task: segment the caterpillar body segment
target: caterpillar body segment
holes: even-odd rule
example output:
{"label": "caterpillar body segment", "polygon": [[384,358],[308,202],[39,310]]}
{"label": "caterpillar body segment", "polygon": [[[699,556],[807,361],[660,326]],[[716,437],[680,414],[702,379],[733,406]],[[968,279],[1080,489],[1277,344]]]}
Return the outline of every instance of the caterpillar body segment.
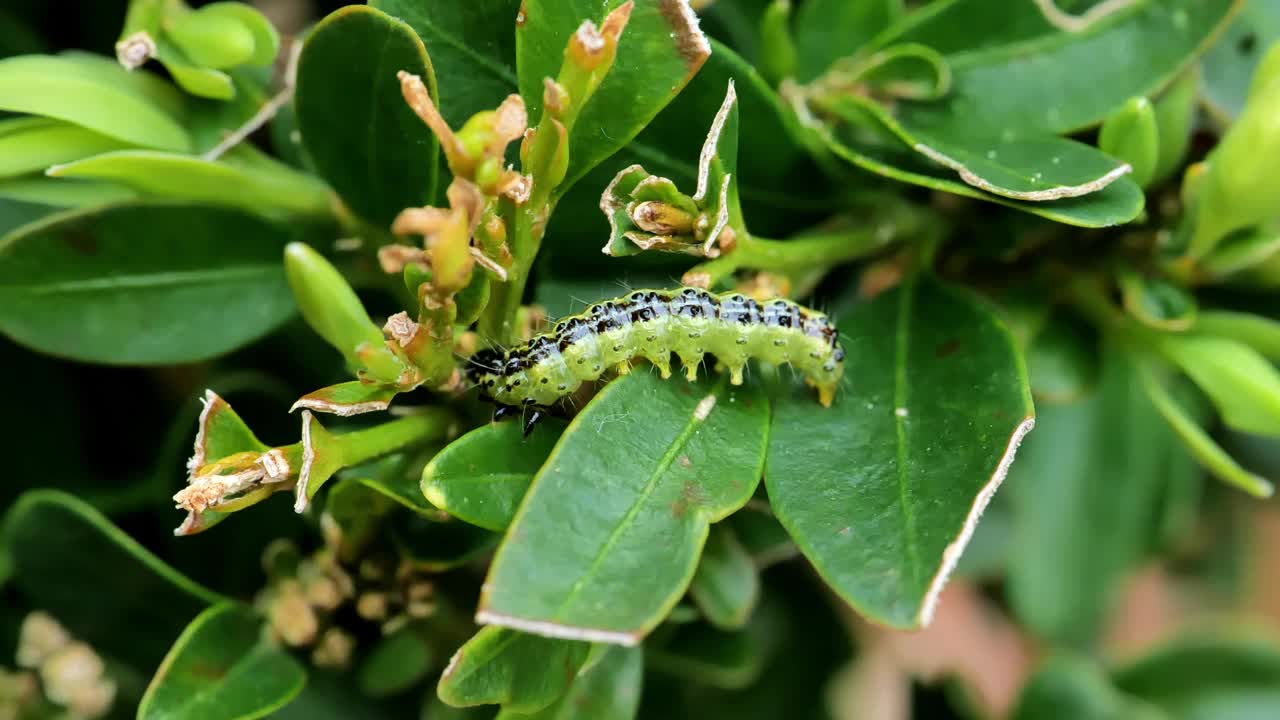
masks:
{"label": "caterpillar body segment", "polygon": [[488,349],[475,354],[468,364],[468,375],[486,397],[503,406],[548,407],[577,390],[585,382],[595,381],[611,368],[624,373],[632,358],[645,357],[665,378],[671,375],[670,355],[678,356],[689,380],[693,380],[705,356],[712,353],[728,371],[734,384],[740,384],[747,361],[753,357],[768,363],[793,365],[818,392],[821,404],[829,407],[843,372],[844,351],[838,344],[838,333],[825,315],[782,298],[761,303],[735,292],[717,295],[695,288],[672,290],[636,290],[623,297],[592,305],[580,314],[561,319],[552,330],[504,353]]}

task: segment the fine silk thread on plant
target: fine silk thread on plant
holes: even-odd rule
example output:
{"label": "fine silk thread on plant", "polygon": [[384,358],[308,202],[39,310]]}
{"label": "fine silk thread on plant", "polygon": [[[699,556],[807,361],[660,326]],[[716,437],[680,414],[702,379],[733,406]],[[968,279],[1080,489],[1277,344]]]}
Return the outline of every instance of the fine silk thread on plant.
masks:
{"label": "fine silk thread on plant", "polygon": [[561,319],[550,331],[504,353],[494,350],[482,350],[469,359],[468,374],[484,396],[502,406],[548,407],[577,390],[581,384],[599,379],[612,366],[625,373],[631,360],[641,356],[658,368],[663,378],[670,377],[670,356],[674,352],[680,359],[689,380],[695,379],[704,355],[713,353],[729,372],[733,384],[742,384],[742,373],[749,359],[794,366],[818,392],[820,403],[829,407],[843,373],[844,352],[838,342],[838,331],[825,315],[782,298],[761,303],[738,293],[716,295],[693,287],[680,290],[636,290],[623,297],[592,305],[580,314]]}

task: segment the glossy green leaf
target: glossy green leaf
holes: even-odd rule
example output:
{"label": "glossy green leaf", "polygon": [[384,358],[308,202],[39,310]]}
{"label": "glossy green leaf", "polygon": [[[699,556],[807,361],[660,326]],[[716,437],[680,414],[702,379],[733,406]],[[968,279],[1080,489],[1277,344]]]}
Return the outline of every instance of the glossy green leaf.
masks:
{"label": "glossy green leaf", "polygon": [[432,659],[432,647],[412,626],[407,626],[379,640],[362,662],[358,670],[358,683],[362,692],[371,697],[385,697],[405,691],[420,682],[430,670]]}
{"label": "glossy green leaf", "polygon": [[521,714],[504,709],[496,720],[631,720],[636,717],[640,702],[643,677],[643,651],[637,648],[609,647],[599,660],[580,671],[565,695],[542,711],[531,714]]}
{"label": "glossy green leaf", "polygon": [[927,625],[942,587],[969,539],[980,514],[1004,478],[1019,442],[1033,425],[1033,410],[1025,368],[1008,331],[975,297],[925,275],[854,309],[839,319],[846,354],[844,383],[831,409],[817,407],[811,392],[792,392],[777,399],[765,477],[773,510],[826,582],[865,616],[900,628]]}
{"label": "glossy green leaf", "polygon": [[88,156],[126,148],[128,144],[80,126],[55,120],[40,118],[17,118],[0,122],[0,177],[10,177],[42,171],[50,166],[75,160]]}
{"label": "glossy green leaf", "polygon": [[442,513],[427,502],[420,491],[419,482],[421,470],[426,458],[434,456],[441,449],[441,445],[432,444],[416,452],[390,456],[375,462],[368,473],[360,472],[359,468],[350,471],[349,475],[368,488],[373,490],[401,506],[425,517],[436,520],[442,519]]}
{"label": "glossy green leaf", "polygon": [[585,642],[546,638],[499,627],[485,627],[457,651],[441,678],[438,688],[438,696],[449,705],[463,707],[485,704],[502,704],[506,709],[516,712],[531,713],[544,709],[563,695],[586,660],[592,646]]}
{"label": "glossy green leaf", "polygon": [[1258,63],[1275,41],[1280,40],[1280,3],[1275,0],[1250,0],[1244,3],[1238,16],[1203,58],[1203,96],[1215,115],[1226,125],[1242,110],[1249,93],[1251,80]]}
{"label": "glossy green leaf", "polygon": [[181,109],[181,97],[158,78],[142,73],[133,75],[109,60],[82,55],[66,56],[29,55],[0,60],[0,110],[38,115],[67,121],[121,141],[144,147],[183,152],[191,150],[191,139],[176,117]]}
{"label": "glossy green leaf", "polygon": [[287,653],[264,642],[262,619],[249,610],[237,605],[224,604],[211,607],[197,616],[178,638],[154,676],[138,709],[137,720],[207,720],[211,718],[232,718],[250,720],[267,716],[291,701],[302,689],[306,681],[306,673],[302,665]]}
{"label": "glossy green leaf", "polygon": [[393,518],[391,533],[392,540],[410,566],[426,571],[438,572],[460,566],[486,555],[492,551],[501,536],[460,521],[431,518],[421,513],[398,513]]}
{"label": "glossy green leaf", "polygon": [[397,72],[404,71],[420,76],[434,95],[435,76],[425,47],[409,25],[368,6],[349,6],[336,11],[315,27],[305,44],[299,62],[296,100],[297,122],[309,155],[319,172],[357,215],[386,229],[403,208],[427,205],[434,197],[438,168],[438,141],[403,99]]}
{"label": "glossy green leaf", "polygon": [[843,0],[811,0],[800,5],[795,22],[795,40],[798,53],[796,80],[808,82],[819,76],[836,60],[858,53],[872,39],[903,14],[902,0],[868,0],[861,2],[847,2]]}
{"label": "glossy green leaf", "polygon": [[[900,19],[873,40],[868,49],[878,49],[892,44],[919,43],[932,47],[945,55],[951,55],[1012,45],[1061,33],[1060,29],[1051,24],[1036,2],[1009,3],[1005,0],[940,0],[922,5]],[[1055,6],[1066,12],[1079,12],[1091,4],[1089,0],[1055,0]]]}
{"label": "glossy green leaf", "polygon": [[747,623],[759,597],[760,583],[754,562],[728,525],[722,523],[712,526],[689,591],[702,613],[714,626],[724,629],[739,629]]}
{"label": "glossy green leaf", "polygon": [[119,150],[52,167],[47,171],[51,177],[88,179],[106,181],[130,187],[145,195],[195,203],[242,208],[271,216],[307,215],[321,217],[329,215],[331,208],[328,188],[314,178],[245,148],[240,148],[222,160],[212,161],[186,155],[146,150]]}
{"label": "glossy green leaf", "polygon": [[159,365],[195,361],[222,354],[256,339],[283,323],[295,309],[279,259],[289,232],[250,215],[228,209],[162,204],[129,204],[61,214],[22,229],[0,241],[0,332],[23,344],[51,354],[98,363]]}
{"label": "glossy green leaf", "polygon": [[[562,193],[584,175],[629,142],[683,89],[712,52],[685,0],[637,0],[619,44],[614,64],[576,120],[570,138],[569,169],[558,191]],[[622,4],[621,0],[525,0],[521,6],[522,22],[516,23],[517,60],[520,89],[532,123],[542,116],[544,78],[558,77],[568,40],[586,19],[599,24],[607,13]]]}
{"label": "glossy green leaf", "polygon": [[697,384],[664,381],[647,372],[634,372],[607,385],[572,422],[533,482],[490,569],[476,617],[483,623],[514,627],[553,636],[635,645],[678,601],[692,577],[710,524],[727,516],[748,501],[761,476],[769,409],[757,383],[731,388],[725,378],[705,378]]}
{"label": "glossy green leaf", "polygon": [[1125,695],[1115,689],[1100,666],[1085,659],[1068,656],[1060,656],[1051,659],[1036,671],[1023,688],[1011,720],[1169,720],[1160,710]]}
{"label": "glossy green leaf", "polygon": [[901,116],[905,125],[984,129],[1003,137],[1030,136],[1046,133],[1061,134],[1095,125],[1130,98],[1153,95],[1204,49],[1239,5],[1239,0],[1146,0],[1125,6],[1075,32],[1064,32],[1020,44],[948,55],[953,75],[953,90],[942,102],[905,104]]}
{"label": "glossy green leaf", "polygon": [[[864,145],[842,128],[836,128],[834,133],[820,133],[821,139],[834,154],[861,169],[895,180],[963,196],[990,201],[1029,212],[1062,223],[1085,227],[1103,227],[1125,223],[1135,218],[1143,209],[1144,195],[1136,184],[1124,178],[1111,182],[1101,189],[1083,196],[1047,201],[1018,200],[986,192],[975,185],[955,180],[955,170],[938,163],[928,163],[923,156],[905,149],[892,150]],[[1034,172],[1024,182],[1035,184]],[[1061,140],[1055,142],[1066,143],[1071,141]]]}
{"label": "glossy green leaf", "polygon": [[1240,312],[1222,311],[1207,311],[1199,314],[1192,330],[1197,334],[1231,339],[1248,345],[1272,361],[1280,362],[1280,322],[1263,316]]}
{"label": "glossy green leaf", "polygon": [[166,36],[189,58],[199,66],[217,69],[226,69],[243,64],[254,56],[255,37],[244,24],[233,18],[215,13],[207,13],[201,8],[188,13],[178,14],[167,23]]}
{"label": "glossy green leaf", "polygon": [[[762,76],[775,86],[785,79],[796,75],[798,53],[791,27],[792,3],[788,0],[770,0],[764,7],[755,23],[758,27],[759,58],[757,66]],[[717,35],[715,30],[707,30],[713,36]],[[715,24],[715,15],[710,20]]]}
{"label": "glossy green leaf", "polygon": [[371,0],[370,5],[402,20],[414,29],[428,49],[438,78],[440,110],[450,125],[457,128],[477,112],[495,108],[508,94],[517,92],[516,72],[515,29],[519,20],[519,0],[476,0],[464,3],[440,2],[422,2],[418,0]]}
{"label": "glossy green leaf", "polygon": [[60,210],[118,203],[136,199],[138,193],[128,188],[114,183],[65,179],[36,176],[0,181],[0,198],[20,203],[44,206],[46,210],[40,216],[48,215]]}
{"label": "glossy green leaf", "polygon": [[398,392],[396,388],[357,380],[338,384],[319,389],[301,397],[291,409],[306,408],[318,412],[323,412],[346,416],[386,410]]}
{"label": "glossy green leaf", "polygon": [[1257,497],[1269,497],[1274,491],[1272,484],[1266,480],[1245,470],[1225,451],[1217,443],[1173,397],[1165,387],[1163,379],[1158,376],[1158,370],[1149,366],[1139,366],[1140,377],[1151,401],[1186,447],[1207,470],[1220,479]]}
{"label": "glossy green leaf", "polygon": [[1148,399],[1127,358],[1113,353],[1104,358],[1100,383],[1096,391],[1078,402],[1040,406],[1036,431],[1027,439],[1009,478],[1014,519],[1008,577],[1010,600],[1017,617],[1033,633],[1068,646],[1090,643],[1122,580],[1145,556],[1152,530],[1144,520],[1163,495],[1169,465],[1182,451]]}
{"label": "glossy green leaf", "polygon": [[1147,187],[1155,177],[1160,154],[1160,138],[1154,106],[1145,98],[1134,98],[1112,113],[1104,120],[1099,133],[1098,148],[1109,155],[1129,164],[1132,169],[1132,179],[1142,187]]}
{"label": "glossy green leaf", "polygon": [[176,85],[191,95],[216,101],[230,101],[236,97],[237,89],[231,76],[223,71],[201,66],[189,58],[178,46],[162,35],[157,41],[156,59],[173,78]]}
{"label": "glossy green leaf", "polygon": [[522,422],[493,423],[476,429],[453,442],[429,462],[423,471],[421,482],[422,493],[433,506],[465,522],[494,531],[503,531],[508,527],[533,478],[550,454],[565,427],[563,421],[541,421],[527,439],[523,437]]}
{"label": "glossy green leaf", "polygon": [[1181,334],[1160,335],[1158,347],[1161,353],[1178,366],[1206,393],[1217,408],[1226,424],[1238,430],[1272,436],[1280,436],[1280,371],[1249,345],[1228,338]]}
{"label": "glossy green leaf", "polygon": [[13,565],[13,583],[30,606],[46,610],[76,636],[100,651],[146,671],[156,666],[181,630],[207,606],[225,599],[187,579],[118,529],[104,516],[73,496],[55,491],[38,490],[26,493],[6,512],[3,532]]}
{"label": "glossy green leaf", "polygon": [[1258,690],[1274,691],[1280,683],[1280,641],[1268,632],[1242,628],[1234,629],[1225,628],[1216,634],[1203,632],[1178,638],[1119,669],[1114,675],[1115,685],[1125,692],[1144,699],[1182,717],[1186,707],[1205,697]]}
{"label": "glossy green leaf", "polygon": [[215,2],[201,7],[200,12],[204,14],[229,18],[236,20],[253,36],[254,44],[253,53],[247,62],[253,65],[268,67],[275,61],[280,49],[280,40],[278,32],[267,17],[255,7],[238,2]]}
{"label": "glossy green leaf", "polygon": [[1267,263],[1280,259],[1280,228],[1274,223],[1269,223],[1232,234],[1222,240],[1199,264],[1199,270],[1207,279],[1214,280],[1236,276],[1255,268],[1266,267]]}

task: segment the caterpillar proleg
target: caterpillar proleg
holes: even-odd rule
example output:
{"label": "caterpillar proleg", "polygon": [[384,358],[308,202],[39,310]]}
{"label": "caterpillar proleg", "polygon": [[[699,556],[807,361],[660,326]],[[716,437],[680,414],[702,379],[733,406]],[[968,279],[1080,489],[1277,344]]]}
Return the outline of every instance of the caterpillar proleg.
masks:
{"label": "caterpillar proleg", "polygon": [[690,381],[694,379],[705,354],[712,354],[729,370],[732,384],[741,384],[744,367],[751,358],[795,367],[817,391],[821,404],[829,407],[843,373],[844,350],[839,346],[837,330],[825,315],[782,298],[761,303],[738,293],[716,295],[693,287],[676,290],[637,290],[617,299],[594,304],[578,315],[562,318],[551,330],[510,351],[482,350],[471,357],[467,373],[485,397],[499,404],[498,418],[514,406],[532,406],[536,417],[545,409],[577,390],[582,383],[598,380],[611,366],[624,372],[631,359],[642,356],[656,367],[665,379],[671,375],[670,354],[677,354]]}

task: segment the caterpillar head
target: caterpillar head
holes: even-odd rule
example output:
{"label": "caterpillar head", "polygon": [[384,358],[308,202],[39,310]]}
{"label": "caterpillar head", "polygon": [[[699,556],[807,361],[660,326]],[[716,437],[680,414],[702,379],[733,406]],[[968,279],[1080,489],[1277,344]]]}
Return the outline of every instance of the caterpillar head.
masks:
{"label": "caterpillar head", "polygon": [[503,353],[492,349],[483,349],[472,355],[468,360],[466,367],[467,378],[472,384],[482,388],[482,392],[488,393],[484,390],[486,377],[501,372],[505,361]]}

